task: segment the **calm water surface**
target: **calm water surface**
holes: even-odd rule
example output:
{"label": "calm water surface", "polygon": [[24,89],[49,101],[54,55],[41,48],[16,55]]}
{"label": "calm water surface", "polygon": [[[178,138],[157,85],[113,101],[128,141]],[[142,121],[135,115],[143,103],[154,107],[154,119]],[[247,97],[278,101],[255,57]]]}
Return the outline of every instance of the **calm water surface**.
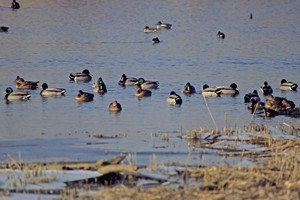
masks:
{"label": "calm water surface", "polygon": [[[0,153],[15,156],[19,153],[27,160],[46,160],[54,158],[88,160],[98,159],[103,154],[109,156],[123,152],[136,152],[140,155],[146,155],[145,161],[154,153],[178,157],[186,155],[188,145],[175,139],[181,132],[202,127],[214,128],[215,126],[209,115],[203,98],[198,93],[189,97],[182,94],[183,103],[180,107],[167,105],[166,98],[172,89],[179,93],[186,82],[191,82],[199,92],[203,84],[216,85],[229,85],[233,82],[237,83],[241,93],[236,97],[208,98],[207,102],[218,127],[225,127],[225,120],[231,127],[240,126],[251,123],[251,115],[243,102],[243,95],[258,88],[266,80],[274,88],[274,95],[287,97],[299,106],[300,92],[282,92],[278,89],[281,78],[300,83],[300,27],[300,1],[209,1],[193,0],[189,1],[171,0],[162,1],[116,0],[82,0],[64,1],[56,0],[22,1],[20,10],[12,11],[7,1],[0,0],[0,25],[10,26],[9,33],[0,33],[0,91],[4,91],[7,86],[15,89],[14,80],[18,74],[26,80],[34,80],[48,83],[49,87],[64,87],[67,91],[66,96],[55,98],[42,98],[37,90],[31,91],[32,97],[29,102],[6,103],[4,99],[0,102]],[[135,88],[122,88],[117,84],[123,72],[128,75],[159,81],[161,86],[150,97],[139,100],[134,96]],[[108,93],[103,96],[96,94],[93,102],[80,104],[73,100],[79,90],[92,92],[92,84],[101,75],[108,88]],[[81,71],[86,68],[94,75],[91,83],[73,83],[68,80],[69,73]],[[153,26],[159,20],[173,24],[172,30],[164,30],[151,34],[143,33],[144,25]],[[252,122],[273,126],[280,122],[299,123],[299,119],[277,117],[269,120],[254,118]],[[94,134],[115,135],[126,135],[124,139],[103,141],[87,137]],[[155,148],[165,144],[157,138],[153,139],[153,134],[165,133],[176,142],[167,144],[168,148]],[[117,114],[108,112],[108,104],[116,99],[121,103],[123,108],[122,112]],[[227,35],[223,41],[215,36],[219,29]],[[152,46],[152,37],[159,37],[162,43]],[[252,11],[253,19],[248,19]],[[94,141],[95,145],[85,145]],[[195,160],[201,159],[196,156]]]}

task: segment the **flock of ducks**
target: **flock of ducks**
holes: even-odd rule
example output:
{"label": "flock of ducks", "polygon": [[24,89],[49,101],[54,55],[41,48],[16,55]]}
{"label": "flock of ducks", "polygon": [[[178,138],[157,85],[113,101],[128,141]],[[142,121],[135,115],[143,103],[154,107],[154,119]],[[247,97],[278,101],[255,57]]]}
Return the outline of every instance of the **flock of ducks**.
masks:
{"label": "flock of ducks", "polygon": [[[260,88],[261,93],[266,96],[266,101],[262,103],[257,91],[256,89],[251,93],[246,94],[244,97],[244,102],[248,104],[248,107],[253,113],[257,111],[263,111],[268,116],[275,116],[281,114],[287,114],[295,108],[294,102],[282,97],[276,97],[272,96],[273,90],[266,80]],[[8,101],[25,101],[30,99],[31,95],[28,91],[22,91],[27,90],[41,89],[40,95],[45,97],[54,96],[61,96],[65,94],[66,90],[63,88],[49,88],[47,83],[43,83],[41,87],[38,85],[39,81],[26,81],[18,75],[15,81],[16,87],[19,91],[15,91],[15,93],[11,87],[6,88],[5,93],[5,99]],[[122,87],[136,86],[135,96],[139,98],[151,96],[152,94],[152,89],[158,89],[159,85],[159,81],[146,80],[143,78],[128,77],[123,73],[118,83]],[[206,97],[235,96],[239,94],[239,89],[236,83],[233,83],[229,86],[216,86],[210,87],[206,84],[204,84],[201,90],[201,96]],[[82,72],[70,73],[69,76],[70,81],[79,82],[90,82],[92,79],[92,75],[88,69],[84,69]],[[100,76],[92,85],[93,91],[101,95],[107,94],[107,89],[103,80]],[[77,102],[88,102],[93,101],[94,95],[93,93],[85,92],[80,89],[75,99]],[[172,90],[166,100],[169,104],[180,105],[183,103],[181,96]],[[282,79],[279,88],[282,90],[286,90],[297,91],[298,84]],[[196,93],[195,87],[188,81],[181,91],[185,95],[190,95]],[[118,112],[122,110],[121,104],[114,100],[109,106],[109,110],[113,112]]]}
{"label": "flock of ducks", "polygon": [[[282,97],[274,97],[273,94],[273,90],[271,86],[269,85],[267,81],[265,81],[263,85],[260,88],[261,93],[266,96],[266,98],[265,102],[261,102],[261,100],[258,94],[257,90],[255,90],[251,93],[246,94],[244,97],[244,102],[248,104],[247,108],[253,112],[251,113],[255,113],[256,111],[260,111],[260,113],[264,113],[264,115],[270,117],[278,115],[292,115],[295,110],[295,103],[292,101]],[[297,91],[297,89],[298,85],[295,83],[286,81],[286,79],[282,79],[279,88],[281,89],[279,90],[292,91]]]}
{"label": "flock of ducks", "polygon": [[[266,80],[260,88],[261,93],[267,97],[265,102],[261,102],[257,90],[255,90],[251,93],[246,94],[244,97],[244,102],[248,104],[248,109],[252,110],[253,113],[258,110],[262,110],[272,116],[280,114],[285,114],[295,108],[294,102],[281,97],[275,97],[272,95],[273,91],[271,87]],[[15,91],[10,87],[6,88],[5,93],[5,99],[8,101],[14,101],[18,100],[25,101],[30,99],[31,95],[28,91],[22,91],[23,90],[33,90],[39,88],[41,89],[40,96],[61,96],[65,94],[66,90],[62,88],[49,88],[47,83],[43,83],[41,87],[38,85],[39,81],[26,81],[18,75],[15,81],[16,85],[16,89],[21,90],[21,91]],[[122,87],[132,86],[136,86],[135,96],[139,98],[150,96],[152,95],[151,89],[156,89],[160,86],[158,81],[145,80],[144,78],[127,77],[124,73],[118,83]],[[203,97],[219,97],[225,95],[235,96],[239,94],[239,90],[236,83],[233,83],[229,86],[216,86],[210,87],[206,84],[203,85],[201,92]],[[92,76],[87,68],[82,71],[83,72],[70,73],[69,77],[70,81],[79,82],[88,82],[92,80]],[[144,26],[144,33],[154,33],[162,29],[171,29],[172,24],[159,21],[155,25],[155,27]],[[105,83],[100,76],[93,84],[93,91],[102,95],[108,92]],[[74,100],[81,102],[88,102],[93,101],[94,94],[80,90]],[[171,91],[167,99],[168,104],[181,105],[182,103],[182,98],[175,91]],[[297,91],[298,84],[286,81],[285,79],[281,79],[280,90],[288,90]],[[186,95],[190,95],[196,93],[196,88],[189,83],[188,81],[181,91]],[[109,111],[118,112],[122,110],[121,104],[114,100],[109,106]],[[13,0],[11,4],[11,9],[19,9],[20,7],[19,3]],[[218,30],[217,37],[225,40],[225,34]],[[9,28],[4,26],[0,26],[0,32],[7,32]],[[159,37],[152,38],[152,43],[155,44],[160,42]],[[253,18],[252,12],[249,19]]]}

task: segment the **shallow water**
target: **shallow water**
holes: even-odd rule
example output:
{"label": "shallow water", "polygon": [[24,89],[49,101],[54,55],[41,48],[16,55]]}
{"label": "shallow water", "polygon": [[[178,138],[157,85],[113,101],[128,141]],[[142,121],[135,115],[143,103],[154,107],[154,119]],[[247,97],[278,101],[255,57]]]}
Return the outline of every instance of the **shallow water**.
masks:
{"label": "shallow water", "polygon": [[[170,137],[176,138],[181,132],[202,127],[214,128],[215,126],[209,114],[204,100],[198,93],[189,97],[182,94],[183,103],[180,107],[167,105],[166,98],[172,89],[178,93],[186,82],[191,82],[198,92],[203,84],[216,85],[229,85],[234,81],[240,89],[240,94],[236,97],[208,98],[207,102],[218,127],[230,126],[239,127],[252,122],[273,125],[279,122],[299,123],[299,120],[280,116],[270,119],[255,118],[251,122],[251,116],[243,101],[243,95],[258,88],[266,80],[274,88],[274,95],[287,97],[299,106],[300,92],[281,92],[278,87],[282,78],[299,83],[300,67],[300,39],[299,35],[300,1],[281,2],[277,1],[181,1],[177,0],[157,1],[140,1],[134,0],[114,1],[98,1],[94,0],[84,1],[31,1],[21,2],[21,9],[16,11],[11,10],[7,1],[0,1],[0,25],[10,26],[9,33],[0,33],[0,91],[4,91],[7,86],[15,89],[14,80],[18,74],[26,80],[35,80],[48,83],[49,87],[64,87],[67,91],[65,97],[51,98],[41,98],[38,90],[31,91],[32,97],[29,102],[20,102],[7,104],[4,99],[0,104],[0,153],[16,155],[20,151],[25,159],[31,160],[38,159],[51,160],[59,157],[63,151],[63,159],[95,160],[92,151],[117,153],[124,152],[146,152],[149,157],[156,151],[151,142],[151,133],[167,132]],[[139,100],[134,96],[135,88],[122,88],[117,84],[123,72],[128,75],[159,81],[161,86],[150,97]],[[93,102],[80,104],[73,100],[79,90],[92,92],[92,84],[100,75],[108,87],[108,93],[103,96],[96,94]],[[127,135],[125,139],[108,145],[94,145],[90,148],[86,145],[78,149],[88,135],[98,134],[113,135],[122,133]],[[68,80],[69,73],[81,71],[86,68],[94,75],[91,83],[73,83]],[[159,20],[173,24],[172,30],[162,30],[153,34],[147,34],[142,31],[145,25],[153,26]],[[163,151],[176,157],[182,153],[186,156],[187,146],[179,143],[175,148],[167,148]],[[108,104],[116,99],[122,104],[123,110],[117,114],[108,112]],[[54,149],[61,145],[57,140],[68,141],[74,139],[75,149],[67,147],[58,152]],[[220,30],[226,34],[226,38],[222,40],[217,38],[216,33]],[[152,46],[151,39],[158,36],[162,42]],[[31,144],[26,148],[20,148],[18,144],[22,145],[27,140]],[[43,149],[39,143],[49,144],[49,148]],[[75,150],[80,153],[77,158],[71,157]],[[252,11],[253,19],[248,19]]]}

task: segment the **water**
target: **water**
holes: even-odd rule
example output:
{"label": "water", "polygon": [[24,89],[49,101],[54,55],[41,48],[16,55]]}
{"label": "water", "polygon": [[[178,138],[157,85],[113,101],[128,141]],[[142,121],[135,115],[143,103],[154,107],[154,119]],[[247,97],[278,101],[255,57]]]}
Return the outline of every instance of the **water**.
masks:
{"label": "water", "polygon": [[[186,82],[191,82],[198,92],[203,84],[216,85],[229,85],[233,82],[237,83],[241,93],[236,97],[209,98],[207,102],[218,127],[223,128],[226,122],[231,126],[242,126],[251,122],[251,116],[243,101],[243,95],[260,87],[266,79],[273,88],[275,96],[284,96],[300,105],[300,92],[281,92],[278,87],[282,78],[299,83],[300,67],[300,39],[299,35],[300,1],[279,2],[275,1],[181,1],[177,0],[157,1],[117,0],[105,1],[90,0],[58,1],[21,1],[21,9],[16,11],[11,10],[7,1],[0,0],[0,25],[10,26],[9,33],[0,33],[0,91],[4,91],[7,86],[15,89],[14,80],[18,74],[26,80],[34,80],[48,83],[49,87],[63,87],[67,89],[66,97],[50,98],[42,98],[37,90],[32,91],[32,99],[28,102],[22,102],[7,104],[4,99],[0,103],[0,154],[8,153],[14,155],[21,151],[26,159],[43,159],[60,158],[60,153],[46,154],[61,144],[55,140],[71,140],[74,145],[80,145],[89,135],[98,134],[111,135],[126,134],[126,138],[104,145],[97,145],[95,157],[86,145],[76,151],[87,151],[74,158],[70,155],[76,150],[65,147],[63,159],[91,160],[101,153],[142,152],[148,155],[157,152],[151,140],[151,134],[165,132],[176,141],[176,145],[158,152],[172,154],[187,153],[187,144],[181,144],[176,138],[181,132],[202,127],[214,128],[215,126],[207,110],[204,99],[198,93],[189,97],[182,95],[183,103],[180,107],[167,105],[166,98],[172,89],[178,93]],[[135,88],[121,88],[117,83],[123,73],[131,76],[160,81],[160,86],[151,97],[139,100],[134,96]],[[100,75],[108,87],[108,93],[103,96],[95,94],[94,102],[79,104],[74,99],[79,89],[92,93],[92,84]],[[68,80],[69,73],[81,71],[86,68],[94,75],[91,83],[73,83]],[[142,31],[145,25],[153,26],[159,20],[173,24],[172,30],[163,30],[153,34],[147,34]],[[279,122],[299,123],[299,120],[281,116],[266,120],[256,117],[252,122],[273,125]],[[108,112],[108,104],[116,99],[122,104],[123,110],[117,114]],[[226,38],[222,41],[215,36],[219,30],[226,34]],[[159,37],[162,43],[155,45],[151,44],[152,37]],[[23,145],[23,141],[31,143],[27,148],[19,148],[17,144]],[[49,149],[39,151],[44,144],[50,143]],[[253,19],[248,19],[252,11]],[[35,140],[40,138],[43,142]]]}

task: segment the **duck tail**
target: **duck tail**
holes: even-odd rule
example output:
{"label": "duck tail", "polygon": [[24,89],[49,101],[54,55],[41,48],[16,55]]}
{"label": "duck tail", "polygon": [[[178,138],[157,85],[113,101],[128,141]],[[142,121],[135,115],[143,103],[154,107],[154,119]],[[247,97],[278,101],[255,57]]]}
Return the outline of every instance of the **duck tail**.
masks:
{"label": "duck tail", "polygon": [[222,93],[222,91],[220,87],[219,89],[218,89],[215,91],[218,97],[220,97]]}
{"label": "duck tail", "polygon": [[70,80],[73,81],[75,80],[75,76],[71,73],[69,76]]}
{"label": "duck tail", "polygon": [[298,86],[297,84],[293,84],[291,87],[292,90],[296,91]]}

